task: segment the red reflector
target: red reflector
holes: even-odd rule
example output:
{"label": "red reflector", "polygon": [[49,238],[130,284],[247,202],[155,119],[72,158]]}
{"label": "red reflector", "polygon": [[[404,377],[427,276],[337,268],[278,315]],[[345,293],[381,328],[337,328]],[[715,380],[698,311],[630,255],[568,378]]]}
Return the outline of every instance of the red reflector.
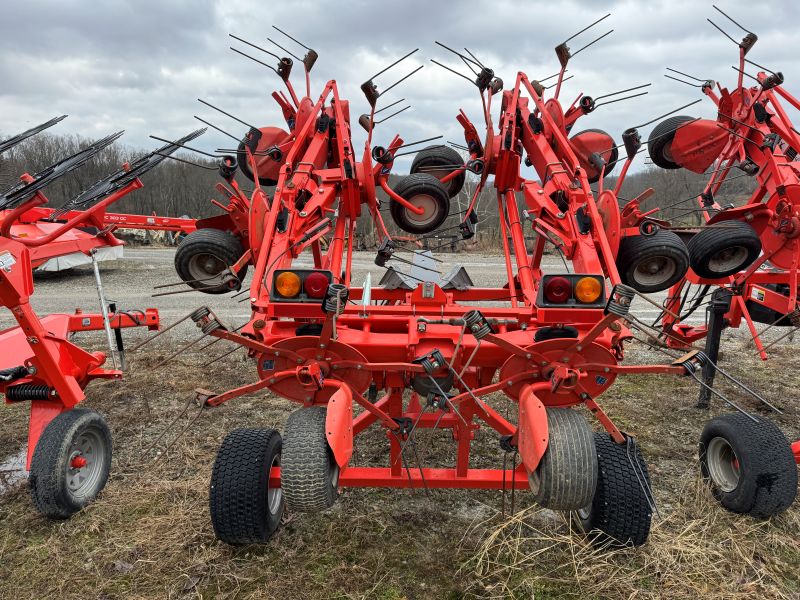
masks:
{"label": "red reflector", "polygon": [[304,283],[304,290],[307,295],[312,298],[323,298],[330,282],[325,274],[318,272],[312,272],[306,276]]}
{"label": "red reflector", "polygon": [[569,280],[564,277],[557,276],[551,278],[545,283],[544,292],[545,299],[551,303],[565,303],[570,299],[572,291],[572,286]]}

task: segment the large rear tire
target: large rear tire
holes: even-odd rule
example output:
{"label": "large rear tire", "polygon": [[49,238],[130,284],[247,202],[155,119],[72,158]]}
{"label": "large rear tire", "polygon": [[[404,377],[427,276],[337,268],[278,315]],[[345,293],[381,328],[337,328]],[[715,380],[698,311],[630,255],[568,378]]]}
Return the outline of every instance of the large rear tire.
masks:
{"label": "large rear tire", "polygon": [[761,417],[755,423],[747,414],[734,413],[716,417],[707,423],[700,438],[699,452],[702,475],[711,487],[712,493],[727,510],[760,518],[766,518],[784,511],[794,502],[797,492],[797,468],[789,441],[775,424]]}
{"label": "large rear tire", "polygon": [[621,242],[616,263],[622,282],[642,293],[652,293],[668,289],[684,277],[689,266],[689,254],[685,245],[677,234],[671,231],[659,230],[655,234],[647,236],[642,235],[626,237]]}
{"label": "large rear tire", "polygon": [[535,502],[544,507],[556,510],[576,510],[590,503],[594,495],[597,482],[598,470],[597,455],[592,430],[583,414],[574,409],[566,408],[548,408],[548,447],[536,471],[529,474],[529,483]]}
{"label": "large rear tire", "polygon": [[641,546],[645,543],[649,535],[652,516],[649,494],[644,488],[649,488],[649,477],[645,461],[635,444],[616,444],[606,431],[594,433],[599,468],[596,492],[592,501],[583,508],[577,511],[577,516],[581,526],[586,533],[595,532],[595,540],[601,544]]}
{"label": "large rear tire", "polygon": [[306,408],[301,408],[290,415],[285,426],[284,433],[281,479],[284,493],[289,510],[300,512],[318,512],[330,508],[334,503],[338,495],[338,479],[339,469],[327,441],[325,428],[327,412],[326,408],[321,406],[314,406]]}
{"label": "large rear tire", "polygon": [[271,468],[280,466],[282,444],[280,433],[271,429],[237,429],[227,435],[219,449],[213,466],[209,494],[209,506],[212,524],[217,538],[229,544],[266,543],[279,527],[284,509],[283,491],[280,487],[270,488],[269,482]]}
{"label": "large rear tire", "polygon": [[[222,273],[239,260],[244,253],[244,249],[240,241],[229,232],[211,228],[203,228],[190,233],[180,244],[176,251],[174,261],[176,272],[183,281],[192,288],[207,294],[222,294],[234,290],[223,282]],[[236,275],[241,282],[247,271],[247,264]]]}
{"label": "large rear tire", "polygon": [[108,479],[112,457],[112,445],[111,434],[105,419],[94,410],[78,408],[59,414],[47,425],[37,444],[32,458],[29,482],[32,499],[37,510],[45,516],[56,519],[66,519],[92,502],[104,487]]}

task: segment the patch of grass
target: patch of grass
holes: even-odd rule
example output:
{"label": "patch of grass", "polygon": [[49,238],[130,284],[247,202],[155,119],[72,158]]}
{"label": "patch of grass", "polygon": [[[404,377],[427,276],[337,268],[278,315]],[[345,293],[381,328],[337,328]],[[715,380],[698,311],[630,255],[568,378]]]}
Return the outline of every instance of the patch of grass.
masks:
{"label": "patch of grass", "polygon": [[[599,401],[608,414],[625,429],[635,434],[648,461],[655,494],[662,516],[644,548],[598,551],[561,515],[531,507],[527,493],[517,492],[517,515],[500,519],[501,492],[460,490],[417,491],[382,489],[347,489],[330,511],[316,515],[288,515],[283,528],[266,546],[230,547],[215,540],[207,508],[208,481],[215,453],[225,434],[238,427],[282,427],[295,405],[268,395],[242,398],[207,412],[155,463],[153,453],[142,455],[197,388],[227,389],[254,381],[253,365],[236,354],[218,362],[212,371],[197,368],[210,357],[191,352],[167,368],[151,369],[172,348],[166,339],[145,356],[134,356],[130,374],[121,382],[92,383],[87,404],[105,414],[114,432],[115,454],[111,480],[98,501],[65,523],[48,521],[35,514],[26,488],[21,485],[3,495],[0,504],[0,597],[5,598],[375,598],[386,599],[507,597],[532,598],[638,598],[731,597],[797,598],[800,593],[800,509],[796,506],[766,523],[731,514],[718,506],[697,479],[696,443],[705,420],[729,409],[716,400],[710,413],[693,409],[698,387],[688,378],[641,376],[620,378]],[[793,439],[800,438],[800,409],[782,390],[800,386],[796,357],[789,349],[763,364],[743,343],[727,340],[725,366],[770,398],[777,398],[785,414],[773,417]],[[27,416],[25,406],[8,406],[0,420],[0,456],[16,453],[25,439]],[[453,443],[448,432],[421,432],[417,441],[425,466],[452,464]],[[384,464],[387,436],[374,428],[356,439],[354,454],[357,464]],[[474,465],[499,468],[503,458],[495,435],[483,428],[475,433]],[[722,381],[719,387],[752,410],[761,410]],[[657,359],[635,344],[630,350],[631,362]],[[501,414],[511,405],[501,393],[487,399]]]}

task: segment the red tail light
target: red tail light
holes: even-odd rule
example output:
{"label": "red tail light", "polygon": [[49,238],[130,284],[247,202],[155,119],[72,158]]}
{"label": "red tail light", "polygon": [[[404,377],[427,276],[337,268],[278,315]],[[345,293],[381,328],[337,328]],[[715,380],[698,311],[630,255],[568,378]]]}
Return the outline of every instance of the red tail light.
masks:
{"label": "red tail light", "polygon": [[559,276],[550,278],[545,284],[544,289],[544,295],[546,300],[551,303],[564,303],[568,301],[572,294],[572,284],[567,278]]}
{"label": "red tail light", "polygon": [[308,297],[316,299],[324,298],[328,286],[330,282],[328,276],[321,272],[313,272],[306,276],[303,286],[305,292]]}

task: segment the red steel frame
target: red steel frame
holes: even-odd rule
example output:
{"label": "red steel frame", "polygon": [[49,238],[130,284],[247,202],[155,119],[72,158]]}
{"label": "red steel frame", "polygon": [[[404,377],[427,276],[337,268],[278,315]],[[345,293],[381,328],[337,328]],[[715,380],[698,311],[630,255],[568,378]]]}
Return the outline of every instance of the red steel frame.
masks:
{"label": "red steel frame", "polygon": [[[389,238],[374,194],[377,185],[410,210],[417,209],[386,185],[392,163],[372,164],[371,132],[359,162],[352,147],[348,101],[340,99],[336,82],[328,81],[317,101],[292,97],[298,111],[293,143],[282,164],[271,202],[258,184],[256,158],[248,156],[257,183],[249,207],[249,249],[241,260],[253,259],[255,270],[250,291],[252,318],[237,334],[220,325],[210,334],[245,346],[257,365],[258,381],[205,399],[212,406],[265,389],[303,405],[327,404],[327,439],[340,469],[339,486],[499,488],[512,485],[512,478],[501,469],[477,469],[470,466],[470,446],[480,422],[504,436],[519,450],[522,462],[514,474],[513,486],[527,487],[527,474],[536,469],[548,443],[546,407],[584,404],[619,444],[625,438],[595,400],[619,375],[645,373],[685,374],[681,364],[622,366],[623,342],[631,336],[618,315],[603,308],[557,308],[537,306],[545,237],[558,238],[576,272],[606,276],[613,287],[620,282],[614,261],[621,228],[615,190],[601,190],[602,203],[594,199],[583,165],[567,143],[567,126],[582,114],[573,108],[563,113],[557,98],[544,102],[540,90],[520,72],[513,91],[503,93],[498,132],[491,122],[492,91],[483,96],[487,129],[485,152],[472,156],[484,160],[494,179],[503,232],[506,263],[508,286],[445,291],[436,284],[420,284],[414,291],[370,288],[371,304],[359,303],[366,291],[353,285],[351,264],[356,220],[365,204],[383,241]],[[349,300],[340,312],[324,313],[319,303],[278,302],[271,299],[274,271],[288,268],[305,249],[310,251],[315,269],[331,271],[333,282],[349,287]],[[411,421],[423,428],[448,428],[457,444],[455,467],[403,471],[401,449]],[[447,364],[437,364],[433,375],[447,374],[450,366],[459,376],[456,395],[447,401],[446,409],[423,413],[425,399],[415,392],[404,407],[403,394],[411,379],[428,373],[418,358],[438,349]],[[350,467],[354,437],[376,422],[387,431],[390,461],[386,467]],[[506,297],[510,306],[481,308],[482,315],[492,323],[493,332],[478,339],[459,322],[473,307],[469,303],[482,303]],[[523,192],[527,209],[536,215],[533,229],[541,234],[532,255],[526,251],[523,226],[515,192]],[[571,324],[580,332],[577,339],[554,339],[533,343],[533,333],[543,327]],[[518,406],[515,424],[499,414],[484,396],[503,390]],[[523,179],[519,172],[524,151],[544,183]],[[298,324],[320,324],[320,335],[297,335]],[[534,133],[528,120],[532,114],[543,121],[544,133]],[[197,322],[207,332],[217,318],[212,313]],[[468,144],[476,130],[461,112]],[[385,150],[391,154],[404,144],[397,135]],[[627,306],[616,290],[606,291],[605,297]],[[589,232],[579,227],[579,212],[592,222]],[[611,235],[607,235],[599,203],[608,212]],[[364,396],[371,384],[384,393],[380,398]],[[329,248],[323,253],[319,238],[331,233]],[[329,127],[316,126],[323,115],[335,123]],[[285,228],[276,229],[279,213],[286,213]],[[567,204],[559,208],[552,198],[560,193]],[[272,484],[279,485],[279,469],[273,469]],[[354,402],[364,410],[355,418]]]}
{"label": "red steel frame", "polygon": [[[122,229],[161,230],[188,233],[196,229],[196,220],[152,215],[141,215],[110,213],[103,210],[91,217],[83,215],[83,211],[70,211],[59,216],[58,222],[48,220],[55,210],[41,206],[36,206],[23,213],[12,214],[10,210],[0,211],[0,228],[13,238],[20,239],[45,239],[50,240],[41,244],[29,247],[32,267],[37,268],[52,258],[80,252],[87,255],[96,248],[120,246],[124,243],[112,234],[114,230]],[[98,234],[87,233],[77,227],[98,227]],[[10,218],[14,221],[7,229],[3,223]],[[68,221],[76,224],[65,229],[63,225]],[[59,232],[56,236],[50,235]]]}
{"label": "red steel frame", "polygon": [[[134,180],[85,211],[75,211],[62,223],[55,224],[51,232],[34,237],[12,237],[12,229],[17,219],[48,201],[40,191],[18,207],[7,212],[0,228],[0,300],[16,319],[18,326],[0,332],[0,369],[26,368],[27,373],[10,381],[0,383],[0,391],[7,395],[11,386],[43,386],[49,391],[48,398],[31,400],[26,468],[30,468],[30,463],[39,438],[45,427],[59,414],[72,408],[85,399],[84,389],[93,378],[118,379],[123,375],[120,370],[103,368],[106,358],[104,352],[87,352],[67,339],[72,332],[104,329],[103,315],[77,312],[73,315],[57,314],[40,319],[30,305],[30,298],[34,290],[32,271],[33,265],[32,255],[39,249],[46,248],[77,227],[89,225],[102,227],[102,219],[107,206],[131,192],[142,187],[140,179]],[[155,308],[136,313],[118,313],[109,315],[110,326],[115,329],[142,326],[155,331],[159,326],[159,316]],[[27,174],[22,180],[33,180]]]}
{"label": "red steel frame", "polygon": [[[762,239],[762,255],[745,270],[722,281],[702,279],[690,270],[685,279],[670,290],[662,324],[669,346],[683,347],[706,336],[706,327],[683,324],[678,317],[682,309],[681,295],[686,283],[726,286],[733,291],[731,307],[725,318],[729,326],[738,328],[743,318],[763,360],[768,357],[745,303],[748,299],[786,316],[797,308],[798,272],[800,259],[800,163],[785,154],[790,148],[800,151],[800,138],[781,102],[781,98],[800,111],[800,101],[781,86],[782,79],[773,81],[771,76],[759,71],[757,78],[762,85],[745,88],[743,81],[747,48],[741,46],[737,87],[732,91],[708,81],[701,89],[718,108],[717,121],[702,120],[692,121],[678,128],[672,143],[672,153],[675,163],[702,174],[711,164],[715,167],[703,193],[716,195],[736,161],[752,161],[757,167],[757,188],[743,206],[723,210],[717,202],[706,206],[701,196],[697,199],[707,225],[738,219],[750,223]],[[786,284],[789,289],[788,297],[768,288],[768,284]],[[770,115],[766,120],[757,119],[754,107],[759,102]],[[772,268],[762,269],[769,262]]]}

